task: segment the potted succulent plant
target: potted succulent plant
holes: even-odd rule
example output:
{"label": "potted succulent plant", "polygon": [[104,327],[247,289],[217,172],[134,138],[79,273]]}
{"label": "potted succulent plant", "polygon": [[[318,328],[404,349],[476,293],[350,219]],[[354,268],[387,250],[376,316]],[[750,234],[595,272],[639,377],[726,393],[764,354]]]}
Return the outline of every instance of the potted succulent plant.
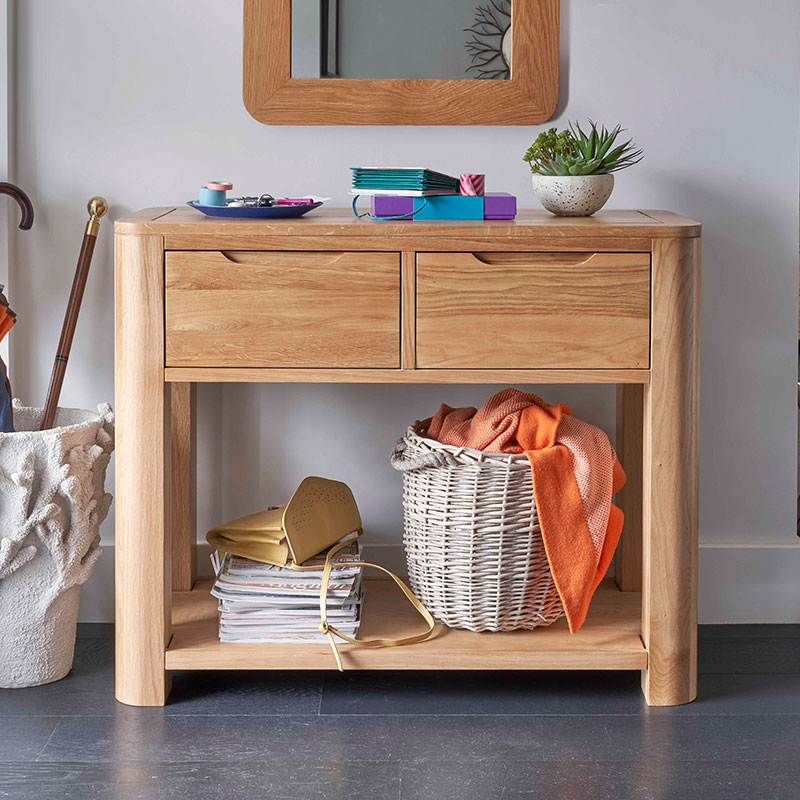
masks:
{"label": "potted succulent plant", "polygon": [[589,120],[589,130],[585,132],[578,123],[570,123],[569,128],[560,132],[552,128],[540,134],[522,158],[530,165],[534,191],[541,204],[552,213],[561,216],[590,216],[602,208],[610,197],[614,187],[614,173],[639,162],[643,153],[629,140],[621,144],[615,144],[623,129],[618,125],[610,130]]}

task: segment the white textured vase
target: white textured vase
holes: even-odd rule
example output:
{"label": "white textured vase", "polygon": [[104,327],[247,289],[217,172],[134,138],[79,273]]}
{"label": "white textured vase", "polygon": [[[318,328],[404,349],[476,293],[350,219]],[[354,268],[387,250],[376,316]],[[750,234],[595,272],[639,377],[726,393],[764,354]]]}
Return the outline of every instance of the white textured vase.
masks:
{"label": "white textured vase", "polygon": [[600,210],[608,200],[614,188],[614,174],[575,176],[553,176],[532,174],[532,183],[535,194],[543,207],[557,216],[589,216]]}
{"label": "white textured vase", "polygon": [[0,621],[0,687],[9,688],[38,685],[64,678],[72,666],[81,585],[86,581],[102,551],[99,546],[99,526],[107,516],[112,497],[104,491],[106,470],[114,445],[114,417],[109,405],[100,406],[97,413],[75,409],[58,409],[54,429],[38,431],[43,409],[24,408],[14,401],[15,433],[0,433]]}

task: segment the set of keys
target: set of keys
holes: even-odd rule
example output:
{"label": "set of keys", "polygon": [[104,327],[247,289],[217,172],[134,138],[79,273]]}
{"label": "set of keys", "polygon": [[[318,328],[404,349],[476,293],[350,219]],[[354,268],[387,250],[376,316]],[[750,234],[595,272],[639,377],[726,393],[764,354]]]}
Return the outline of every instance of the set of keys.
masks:
{"label": "set of keys", "polygon": [[275,198],[269,194],[263,194],[259,197],[251,196],[245,196],[232,199],[227,201],[227,207],[247,208],[262,207],[270,207],[276,204]]}

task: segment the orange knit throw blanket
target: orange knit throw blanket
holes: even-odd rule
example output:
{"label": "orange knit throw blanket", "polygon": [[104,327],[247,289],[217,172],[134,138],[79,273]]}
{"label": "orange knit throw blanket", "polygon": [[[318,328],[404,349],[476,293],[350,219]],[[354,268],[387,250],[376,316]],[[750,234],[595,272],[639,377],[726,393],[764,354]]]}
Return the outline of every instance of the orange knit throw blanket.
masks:
{"label": "orange knit throw blanket", "polygon": [[494,452],[525,454],[531,464],[534,493],[541,532],[556,587],[563,604],[570,630],[573,634],[583,625],[592,595],[607,571],[619,539],[623,523],[623,512],[611,503],[612,495],[624,485],[625,475],[606,434],[598,428],[573,417],[567,405],[548,406],[537,396],[508,388],[490,398],[481,409],[469,408],[454,409],[444,404],[427,426],[427,436],[442,443]]}

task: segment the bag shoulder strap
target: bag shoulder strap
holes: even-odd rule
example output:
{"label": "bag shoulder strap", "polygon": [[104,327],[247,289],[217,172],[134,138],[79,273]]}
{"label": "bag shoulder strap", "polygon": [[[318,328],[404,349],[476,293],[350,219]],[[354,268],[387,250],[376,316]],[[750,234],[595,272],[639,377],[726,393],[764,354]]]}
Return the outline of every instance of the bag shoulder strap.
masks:
{"label": "bag shoulder strap", "polygon": [[[400,578],[389,570],[379,565],[362,561],[346,563],[352,566],[372,567],[383,572],[393,580],[427,624],[427,629],[419,634],[401,638],[377,638],[366,640],[358,640],[340,632],[327,621],[327,593],[332,569],[335,563],[333,558],[337,552],[353,542],[351,538],[337,544],[327,552],[320,592],[320,613],[321,621],[319,630],[328,636],[339,671],[344,671],[340,655],[336,646],[334,636],[354,645],[366,647],[385,647],[400,646],[423,641],[430,637],[435,627],[435,620],[429,611]],[[299,568],[300,572],[305,568]]]}

